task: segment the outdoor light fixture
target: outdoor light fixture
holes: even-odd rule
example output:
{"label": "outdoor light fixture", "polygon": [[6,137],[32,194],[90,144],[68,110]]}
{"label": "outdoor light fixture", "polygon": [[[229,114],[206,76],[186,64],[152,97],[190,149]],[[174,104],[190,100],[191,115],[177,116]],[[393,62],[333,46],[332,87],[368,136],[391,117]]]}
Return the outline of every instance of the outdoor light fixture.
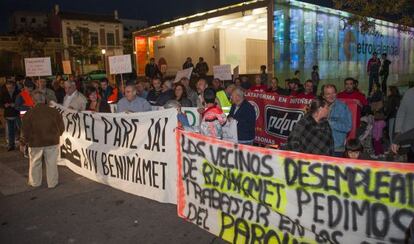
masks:
{"label": "outdoor light fixture", "polygon": [[106,54],[106,50],[104,49],[102,49],[101,52],[104,56]]}

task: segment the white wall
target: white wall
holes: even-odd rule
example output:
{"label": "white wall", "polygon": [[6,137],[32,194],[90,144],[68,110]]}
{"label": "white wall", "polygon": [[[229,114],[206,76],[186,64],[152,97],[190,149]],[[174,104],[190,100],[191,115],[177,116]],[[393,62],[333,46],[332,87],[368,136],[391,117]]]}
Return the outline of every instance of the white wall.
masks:
{"label": "white wall", "polygon": [[[252,39],[267,40],[267,30],[256,31],[239,29],[220,29],[220,64],[231,64],[233,68],[239,64],[239,72],[242,74],[248,73],[246,71],[246,39]],[[264,60],[262,64],[266,64],[268,60]],[[257,74],[260,71],[258,66]]]}
{"label": "white wall", "polygon": [[[218,30],[211,30],[207,31],[188,34],[184,34],[179,36],[173,36],[166,38],[160,39],[154,42],[154,55],[157,62],[162,57],[166,59],[167,63],[167,75],[175,75],[177,71],[182,69],[182,66],[187,57],[191,57],[195,67],[199,57],[204,57],[204,60],[209,64],[209,74],[212,74],[213,65],[217,65],[219,61],[219,55],[218,46],[219,48]],[[213,48],[214,45],[217,48]]]}

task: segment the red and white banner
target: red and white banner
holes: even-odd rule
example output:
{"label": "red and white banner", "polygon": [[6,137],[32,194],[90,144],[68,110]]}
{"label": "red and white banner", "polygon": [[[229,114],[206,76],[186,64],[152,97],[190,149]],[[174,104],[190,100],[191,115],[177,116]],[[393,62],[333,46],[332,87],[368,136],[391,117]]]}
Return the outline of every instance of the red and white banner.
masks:
{"label": "red and white banner", "polygon": [[311,100],[312,99],[302,98],[291,96],[282,96],[275,93],[257,92],[247,91],[245,95],[246,99],[254,106],[256,113],[256,133],[255,142],[261,144],[272,145],[284,143],[295,125],[304,115],[307,107]]}

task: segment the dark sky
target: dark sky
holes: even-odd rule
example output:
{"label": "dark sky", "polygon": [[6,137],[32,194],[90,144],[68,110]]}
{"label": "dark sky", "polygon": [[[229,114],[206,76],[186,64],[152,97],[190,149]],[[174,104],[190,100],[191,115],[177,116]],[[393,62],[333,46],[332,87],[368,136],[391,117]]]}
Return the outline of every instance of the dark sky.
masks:
{"label": "dark sky", "polygon": [[132,0],[0,0],[0,33],[8,32],[8,19],[13,11],[20,10],[43,11],[47,12],[52,11],[54,5],[59,4],[61,11],[73,11],[93,13],[113,13],[113,9],[117,9],[121,18],[131,18],[148,20],[150,25],[159,23],[179,17],[186,16],[195,13],[201,12],[219,7],[225,6],[244,1],[240,0],[158,0],[154,1]]}

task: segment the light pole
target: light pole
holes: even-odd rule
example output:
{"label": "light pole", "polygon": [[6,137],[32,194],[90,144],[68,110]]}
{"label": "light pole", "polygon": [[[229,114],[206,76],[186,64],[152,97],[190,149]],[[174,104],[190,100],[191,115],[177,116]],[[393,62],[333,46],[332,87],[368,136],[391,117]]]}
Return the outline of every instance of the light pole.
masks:
{"label": "light pole", "polygon": [[103,66],[106,74],[106,59],[105,61],[106,57],[105,59],[106,50],[104,49],[102,49],[101,52],[103,56]]}

